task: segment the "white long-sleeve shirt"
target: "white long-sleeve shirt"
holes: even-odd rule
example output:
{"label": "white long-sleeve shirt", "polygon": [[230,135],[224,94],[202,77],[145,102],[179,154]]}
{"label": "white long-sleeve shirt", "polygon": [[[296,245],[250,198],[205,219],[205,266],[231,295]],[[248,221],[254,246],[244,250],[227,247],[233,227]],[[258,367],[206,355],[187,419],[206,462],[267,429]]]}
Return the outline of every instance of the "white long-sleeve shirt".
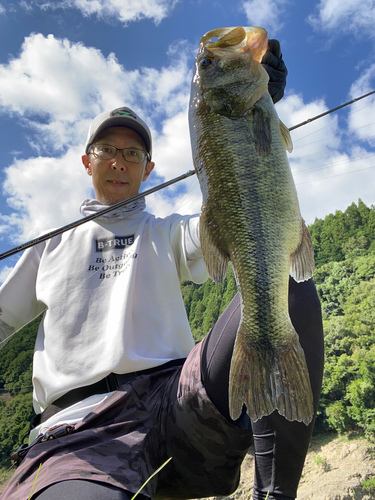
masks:
{"label": "white long-sleeve shirt", "polygon": [[[138,204],[133,210],[113,212],[62,234],[26,250],[0,290],[1,320],[17,330],[46,309],[36,340],[33,366],[34,408],[38,414],[55,400],[72,389],[94,383],[111,373],[126,373],[158,366],[171,360],[187,356],[194,344],[180,291],[180,280],[187,279],[201,284],[208,276],[200,251],[198,225],[199,217],[174,214],[164,219],[159,219],[144,211]],[[83,205],[83,214],[105,208],[99,202],[92,200]]]}

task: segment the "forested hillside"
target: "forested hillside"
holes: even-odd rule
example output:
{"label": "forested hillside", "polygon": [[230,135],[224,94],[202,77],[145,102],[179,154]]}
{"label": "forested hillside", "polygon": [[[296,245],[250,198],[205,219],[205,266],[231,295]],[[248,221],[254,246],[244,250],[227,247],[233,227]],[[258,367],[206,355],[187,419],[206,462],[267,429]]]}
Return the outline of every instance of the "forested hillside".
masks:
{"label": "forested hillside", "polygon": [[[354,202],[345,212],[339,211],[315,222],[309,227],[313,240],[317,267],[314,278],[322,304],[326,345],[326,364],[324,382],[316,429],[320,431],[331,430],[342,431],[354,429],[362,430],[368,435],[375,436],[375,207],[367,207],[360,199],[357,206]],[[18,444],[22,435],[27,431],[27,421],[32,418],[31,397],[31,361],[38,320],[18,333],[5,345],[0,354],[0,381],[9,392],[8,396],[0,399],[0,461],[2,465],[9,465],[9,454]],[[236,292],[236,287],[233,272],[230,267],[227,276],[222,285],[218,286],[209,280],[201,286],[186,281],[181,288],[187,313],[194,337],[198,341],[207,333]]]}

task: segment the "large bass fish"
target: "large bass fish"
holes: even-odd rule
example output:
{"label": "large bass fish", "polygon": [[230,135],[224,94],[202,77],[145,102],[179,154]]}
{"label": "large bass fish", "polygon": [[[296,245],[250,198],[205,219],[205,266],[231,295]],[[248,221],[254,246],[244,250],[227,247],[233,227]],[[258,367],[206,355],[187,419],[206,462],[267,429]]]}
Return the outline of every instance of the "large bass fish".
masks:
{"label": "large bass fish", "polygon": [[267,32],[263,29],[238,27],[213,30],[202,37],[193,75],[189,115],[193,158],[203,197],[200,231],[203,256],[210,276],[218,285],[225,278],[228,262],[232,263],[242,303],[242,319],[238,330],[231,363],[229,390],[229,404],[231,419],[240,417],[244,403],[253,422],[276,410],[287,419],[310,423],[313,417],[313,399],[305,356],[288,313],[288,291],[289,273],[297,282],[310,279],[314,268],[314,258],[310,235],[301,216],[295,187],[286,154],[286,149],[291,151],[292,145],[288,129],[280,122],[268,91],[268,76],[260,62],[268,46]]}

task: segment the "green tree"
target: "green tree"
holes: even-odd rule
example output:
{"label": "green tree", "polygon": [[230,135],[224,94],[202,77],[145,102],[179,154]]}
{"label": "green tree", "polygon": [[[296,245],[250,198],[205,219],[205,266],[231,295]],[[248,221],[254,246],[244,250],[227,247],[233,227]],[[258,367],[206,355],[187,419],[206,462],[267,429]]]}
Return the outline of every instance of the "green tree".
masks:
{"label": "green tree", "polygon": [[375,435],[375,278],[368,281],[361,281],[347,296],[342,308],[342,315],[330,317],[324,324],[326,347],[326,359],[322,395],[320,403],[320,413],[325,414],[328,425],[339,432],[359,427],[369,435]]}
{"label": "green tree", "polygon": [[232,266],[228,266],[227,279],[227,286],[222,299],[220,310],[220,314],[222,313],[236,294],[237,292],[237,286]]}
{"label": "green tree", "polygon": [[29,424],[34,414],[32,407],[32,393],[30,392],[27,394],[21,394],[17,396],[10,401],[0,407],[0,461],[2,466],[9,466],[11,461],[10,456],[19,446],[23,441],[23,439],[29,428]]}

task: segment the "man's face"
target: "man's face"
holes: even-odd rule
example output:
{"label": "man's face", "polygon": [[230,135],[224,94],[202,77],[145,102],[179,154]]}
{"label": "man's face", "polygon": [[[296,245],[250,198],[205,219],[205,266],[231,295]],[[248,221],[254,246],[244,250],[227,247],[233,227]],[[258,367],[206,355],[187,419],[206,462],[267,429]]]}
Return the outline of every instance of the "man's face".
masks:
{"label": "man's face", "polygon": [[[106,205],[113,205],[119,202],[135,196],[139,191],[142,182],[146,181],[154,167],[154,163],[145,160],[141,163],[133,163],[125,161],[120,151],[117,151],[116,156],[109,160],[104,160],[97,158],[92,154],[82,156],[82,161],[88,174],[91,175],[95,193],[95,198]],[[119,149],[126,148],[132,148],[139,149],[146,151],[144,144],[140,136],[134,130],[124,127],[110,127],[101,133],[95,143],[113,146]]]}

